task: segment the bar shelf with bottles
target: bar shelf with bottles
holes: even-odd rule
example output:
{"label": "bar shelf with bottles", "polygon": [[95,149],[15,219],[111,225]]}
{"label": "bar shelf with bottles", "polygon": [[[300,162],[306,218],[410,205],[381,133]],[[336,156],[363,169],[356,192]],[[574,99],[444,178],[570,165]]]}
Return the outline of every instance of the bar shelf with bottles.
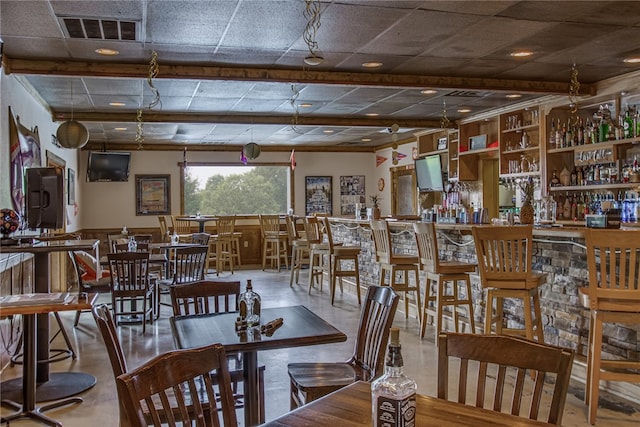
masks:
{"label": "bar shelf with bottles", "polygon": [[558,205],[557,220],[584,220],[584,214],[598,214],[607,209],[621,209],[622,222],[637,222],[640,205],[638,201],[638,192],[640,188],[640,130],[637,108],[628,105],[622,114],[616,115],[612,105],[622,105],[618,102],[602,103],[580,108],[574,113],[567,108],[558,108],[551,111],[547,117],[549,133],[547,138],[546,155],[547,178],[549,181],[548,194],[552,195]]}
{"label": "bar shelf with bottles", "polygon": [[540,175],[540,147],[539,124],[539,111],[537,107],[518,110],[501,115],[499,120],[500,132],[500,151],[499,155],[500,165],[500,178],[514,178]]}

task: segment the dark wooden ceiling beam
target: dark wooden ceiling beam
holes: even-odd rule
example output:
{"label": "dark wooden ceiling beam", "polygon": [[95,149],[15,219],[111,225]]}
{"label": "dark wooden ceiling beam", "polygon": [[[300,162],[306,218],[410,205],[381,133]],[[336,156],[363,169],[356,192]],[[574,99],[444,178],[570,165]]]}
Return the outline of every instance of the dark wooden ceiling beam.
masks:
{"label": "dark wooden ceiling beam", "polygon": [[[559,82],[471,77],[439,76],[353,72],[318,71],[297,69],[236,67],[227,67],[204,65],[187,65],[163,64],[160,58],[158,79],[228,80],[241,81],[256,81],[361,86],[409,88],[435,88],[542,94],[567,94],[569,90],[569,82]],[[57,61],[10,58],[5,56],[2,61],[6,74],[57,75],[64,76],[147,78],[149,64],[139,64],[103,62]],[[580,87],[580,95],[596,95],[596,85],[582,83]]]}
{"label": "dark wooden ceiling beam", "polygon": [[[141,150],[137,143],[97,142],[90,142],[81,149],[86,150],[100,151],[104,150],[145,151],[183,151],[186,147],[189,152],[199,152],[203,151],[214,152],[236,152],[240,153],[242,145],[214,144],[165,144],[143,143]],[[326,146],[307,146],[285,145],[276,145],[260,144],[261,152],[290,152],[294,149],[298,152],[349,152],[372,153],[376,151],[377,147],[350,145]]]}
{"label": "dark wooden ceiling beam", "polygon": [[[264,115],[194,114],[163,113],[149,112],[143,110],[143,121],[149,123],[180,123],[203,124],[242,124],[265,125],[292,125],[292,116],[268,116]],[[407,128],[440,128],[440,119],[407,119],[375,117],[298,116],[296,122],[297,126],[325,126],[348,127],[389,127],[394,124]],[[73,119],[83,122],[136,122],[136,112],[127,113],[79,112],[74,110]],[[53,121],[62,121],[72,118],[71,111],[53,111]]]}

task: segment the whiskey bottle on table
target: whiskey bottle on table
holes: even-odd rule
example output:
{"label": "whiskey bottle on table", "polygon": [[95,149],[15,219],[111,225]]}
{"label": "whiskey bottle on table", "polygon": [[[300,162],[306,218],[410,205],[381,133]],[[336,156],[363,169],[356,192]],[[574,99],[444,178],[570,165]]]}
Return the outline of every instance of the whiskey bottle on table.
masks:
{"label": "whiskey bottle on table", "polygon": [[371,385],[372,395],[372,415],[374,427],[415,427],[416,405],[415,397],[417,388],[416,382],[403,373],[403,362],[399,337],[399,328],[391,328],[390,339],[385,365],[385,373],[379,378],[373,381]]}
{"label": "whiskey bottle on table", "polygon": [[239,300],[239,313],[241,320],[246,321],[247,326],[251,327],[260,325],[261,299],[257,292],[253,291],[251,280],[247,280],[246,292],[241,293]]}

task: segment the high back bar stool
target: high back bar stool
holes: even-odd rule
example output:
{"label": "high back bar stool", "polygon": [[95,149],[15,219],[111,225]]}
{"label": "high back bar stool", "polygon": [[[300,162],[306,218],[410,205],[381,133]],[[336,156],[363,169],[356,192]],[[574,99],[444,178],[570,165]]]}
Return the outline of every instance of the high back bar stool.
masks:
{"label": "high back bar stool", "polygon": [[[424,337],[428,316],[433,318],[436,338],[443,329],[443,307],[451,307],[455,331],[459,333],[460,315],[461,308],[466,308],[466,320],[470,327],[471,333],[475,333],[475,326],[471,287],[469,274],[476,270],[477,264],[440,260],[439,255],[436,228],[434,223],[413,223],[421,269],[425,274],[426,283],[420,335]],[[432,292],[432,285],[435,281],[435,288]],[[449,290],[446,283],[452,283]]]}
{"label": "high back bar stool", "polygon": [[[421,297],[420,291],[419,268],[419,260],[417,256],[394,253],[388,222],[385,220],[372,220],[370,225],[374,241],[375,253],[376,261],[380,267],[379,285],[383,287],[386,283],[386,273],[389,272],[389,284],[395,291],[404,293],[405,313],[405,317],[408,318],[409,308],[408,293],[413,291],[415,294],[417,315],[419,322],[422,322]],[[414,273],[415,283],[414,287],[410,284],[409,275],[410,271]],[[402,281],[397,281],[398,272],[402,274]]]}
{"label": "high back bar stool", "polygon": [[290,286],[293,286],[295,275],[295,283],[298,284],[300,271],[304,265],[309,265],[309,243],[306,238],[301,238],[298,234],[293,216],[287,216],[286,219],[288,236],[289,238],[289,245],[291,248],[292,254],[291,261]]}
{"label": "high back bar stool", "polygon": [[224,270],[226,264],[228,265],[231,273],[234,273],[234,265],[233,246],[235,227],[235,218],[234,214],[229,216],[219,216],[217,220],[217,233],[213,237],[215,249],[216,271],[216,275],[219,276],[220,272]]}
{"label": "high back bar stool", "polygon": [[308,291],[310,294],[314,284],[314,279],[319,285],[320,292],[322,288],[325,272],[330,279],[331,263],[331,259],[329,253],[329,247],[328,243],[324,242],[324,235],[322,231],[322,226],[317,216],[307,216],[304,223],[306,236],[309,246],[309,287]]}
{"label": "high back bar stool", "polygon": [[284,261],[285,266],[288,270],[288,235],[286,231],[280,231],[280,217],[277,215],[259,215],[259,217],[263,241],[262,263],[263,271],[266,267],[266,261],[270,259],[272,268],[275,262],[279,273],[281,266],[281,262]]}
{"label": "high back bar stool", "polygon": [[[339,278],[341,292],[343,292],[343,288],[342,277],[353,277],[355,281],[356,291],[359,305],[361,302],[361,296],[358,257],[361,251],[360,246],[349,246],[341,244],[334,244],[331,228],[328,217],[323,217],[322,221],[327,238],[327,242],[329,247],[329,255],[331,258],[330,284],[331,282],[331,304],[334,304],[337,278]],[[347,262],[346,266],[343,262]]]}
{"label": "high back bar stool", "polygon": [[582,303],[585,307],[590,308],[589,344],[587,358],[587,378],[585,394],[585,402],[589,407],[588,422],[595,425],[598,402],[600,381],[619,381],[640,383],[640,360],[620,360],[602,359],[603,345],[603,329],[605,323],[640,324],[640,230],[606,230],[586,229],[587,260],[589,275],[589,289],[579,289]]}
{"label": "high back bar stool", "polygon": [[[472,230],[478,261],[478,266],[482,286],[488,290],[487,295],[485,317],[485,334],[490,334],[492,330],[492,324],[496,325],[496,334],[521,335],[529,339],[537,338],[538,342],[544,342],[540,305],[540,299],[538,289],[546,280],[546,275],[532,271],[532,226],[474,226]],[[503,304],[504,298],[514,298],[523,300],[525,329],[503,327]],[[496,316],[492,314],[494,299],[496,303]]]}

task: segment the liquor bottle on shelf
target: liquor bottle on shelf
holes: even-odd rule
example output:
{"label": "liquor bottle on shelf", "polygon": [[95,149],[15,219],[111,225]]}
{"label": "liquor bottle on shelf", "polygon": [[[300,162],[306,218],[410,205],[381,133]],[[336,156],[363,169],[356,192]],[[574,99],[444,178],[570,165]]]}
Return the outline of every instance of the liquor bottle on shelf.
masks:
{"label": "liquor bottle on shelf", "polygon": [[253,290],[251,280],[247,280],[246,292],[241,293],[239,300],[239,315],[241,320],[246,321],[248,327],[256,326],[260,324],[261,300],[260,295]]}
{"label": "liquor bottle on shelf", "polygon": [[549,148],[554,150],[557,146],[556,139],[556,131],[555,122],[553,118],[551,121],[551,127],[549,135]]}
{"label": "liquor bottle on shelf", "polygon": [[630,138],[634,137],[634,127],[633,120],[631,116],[631,113],[630,108],[627,104],[627,108],[623,121],[623,137],[626,138]]}
{"label": "liquor bottle on shelf", "polygon": [[571,215],[571,202],[570,197],[568,191],[565,196],[565,199],[563,207],[563,219],[567,220],[573,218]]}
{"label": "liquor bottle on shelf", "polygon": [[549,183],[549,186],[552,187],[560,186],[561,185],[560,180],[557,174],[557,170],[554,170],[552,174],[552,176]]}
{"label": "liquor bottle on shelf", "polygon": [[399,330],[396,326],[390,329],[390,340],[385,365],[385,373],[379,378],[373,381],[371,385],[372,395],[372,409],[373,427],[387,426],[392,427],[407,427],[415,425],[416,402],[415,398],[417,387],[416,382],[403,373],[403,362],[399,337]]}

